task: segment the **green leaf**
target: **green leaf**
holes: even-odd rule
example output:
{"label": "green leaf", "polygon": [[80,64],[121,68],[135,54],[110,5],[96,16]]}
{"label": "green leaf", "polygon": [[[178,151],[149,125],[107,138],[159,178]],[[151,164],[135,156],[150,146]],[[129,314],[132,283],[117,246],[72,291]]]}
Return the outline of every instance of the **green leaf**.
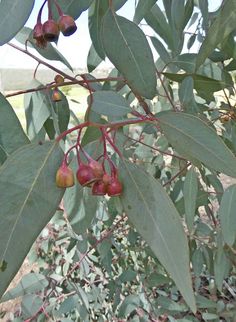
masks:
{"label": "green leaf", "polygon": [[91,142],[98,140],[101,136],[101,132],[99,128],[91,126],[88,126],[90,127],[86,127],[88,128],[86,129],[81,142],[81,145],[84,146],[90,143]]}
{"label": "green leaf", "polygon": [[181,0],[177,1],[172,1],[171,10],[172,22],[173,20],[174,28],[176,28],[178,30],[182,30],[183,26],[184,28],[185,14],[185,8],[184,3],[185,5],[185,0]]}
{"label": "green leaf", "polygon": [[[57,0],[57,1],[61,8],[63,12],[64,13],[71,16],[75,19],[77,19],[82,13],[88,9],[93,1],[94,0],[72,0],[68,1],[62,0]],[[58,14],[56,9],[54,6],[54,12],[58,17]]]}
{"label": "green leaf", "polygon": [[132,294],[125,297],[125,298],[121,304],[119,308],[118,316],[119,318],[128,316],[132,312],[136,310],[140,305],[140,299],[138,295],[134,295]]}
{"label": "green leaf", "polygon": [[17,298],[17,297],[22,296],[26,294],[39,292],[48,286],[48,282],[47,278],[43,275],[38,273],[30,273],[28,274],[23,276],[21,280],[17,285],[17,286],[11,289],[2,297],[1,302],[2,302]]}
{"label": "green leaf", "polygon": [[37,295],[27,295],[23,297],[21,305],[23,317],[25,319],[29,318],[33,316],[39,311],[43,304],[43,301],[41,297]]}
{"label": "green leaf", "polygon": [[63,154],[56,142],[52,143],[48,142],[41,145],[35,144],[27,145],[19,149],[7,159],[0,169],[0,186],[5,188],[1,190],[0,199],[1,208],[0,211],[0,262],[6,261],[7,267],[5,271],[0,273],[0,297],[1,297],[18,270],[38,235],[54,214],[62,197],[64,190],[56,187],[55,180],[56,172],[60,165]]}
{"label": "green leaf", "polygon": [[88,55],[87,60],[87,67],[90,74],[102,61],[102,60],[97,53],[93,45],[91,45]]}
{"label": "green leaf", "polygon": [[[29,93],[24,96],[24,102],[25,112],[27,124],[27,132],[30,138],[30,139],[34,139],[37,134],[39,133],[43,126],[45,122],[49,117],[51,115],[49,107],[49,100],[48,96],[44,92],[38,91],[33,93]],[[37,88],[42,86],[42,84],[35,80],[31,81],[31,86]]]}
{"label": "green leaf", "polygon": [[196,208],[196,204],[198,192],[198,178],[196,173],[193,167],[187,172],[187,174],[185,178],[183,193],[184,193],[185,213],[187,225],[190,232],[193,230],[194,226],[194,219]]}
{"label": "green leaf", "polygon": [[192,77],[190,76],[186,76],[188,77],[184,78],[179,87],[179,98],[182,105],[185,109],[189,108],[192,104],[194,99],[193,91],[194,87],[194,81]]}
{"label": "green leaf", "polygon": [[220,138],[212,127],[210,127],[198,117],[184,113],[178,113],[169,111],[167,112],[163,112],[158,114],[160,125],[164,133],[171,145],[181,154],[191,160],[192,158],[198,160],[210,168],[236,178],[236,158]]}
{"label": "green leaf", "polygon": [[217,247],[216,248],[214,260],[214,267],[215,283],[217,287],[220,292],[222,291],[222,287],[224,279],[228,277],[229,272],[230,268],[232,265],[229,258],[225,252],[224,249],[223,241],[221,239],[222,236],[220,234],[218,237]]}
{"label": "green leaf", "polygon": [[202,24],[203,27],[206,31],[208,28],[209,12],[208,4],[208,0],[199,0],[199,8],[201,12],[203,21]]}
{"label": "green leaf", "polygon": [[139,0],[138,4],[136,8],[135,13],[133,20],[136,24],[139,24],[146,14],[153,6],[156,2],[156,0]]}
{"label": "green leaf", "polygon": [[199,308],[205,309],[209,309],[211,308],[216,309],[217,305],[217,303],[216,302],[209,299],[200,295],[199,293],[197,296],[196,294],[196,300],[198,309]]}
{"label": "green leaf", "polygon": [[7,158],[7,154],[5,150],[4,150],[2,146],[0,146],[0,165],[4,163]]}
{"label": "green leaf", "polygon": [[120,116],[127,115],[127,113],[131,112],[131,110],[128,103],[124,98],[124,97],[117,93],[112,91],[98,91],[93,94],[93,102],[91,108],[93,111],[99,114],[107,115],[112,116]]}
{"label": "green leaf", "polygon": [[221,225],[223,238],[226,243],[231,246],[233,246],[236,236],[236,218],[235,214],[236,204],[236,185],[233,185],[226,189],[226,190],[223,195],[220,205],[219,212],[219,217]]}
{"label": "green leaf", "polygon": [[4,155],[7,156],[13,152],[20,147],[29,143],[29,140],[23,130],[19,120],[16,115],[12,107],[5,97],[0,93],[0,108],[1,112],[0,123],[0,148],[3,160],[4,160]]}
{"label": "green leaf", "polygon": [[195,302],[192,288],[189,265],[189,253],[187,239],[183,229],[179,214],[164,189],[159,182],[145,172],[140,168],[132,164],[122,161],[120,167],[120,173],[124,186],[124,190],[121,201],[129,218],[137,230],[148,244],[154,253],[171,276],[182,294],[186,302],[194,312],[196,309]]}
{"label": "green leaf", "polygon": [[105,14],[109,7],[108,2],[106,1],[101,0],[97,0],[92,3],[92,4],[89,9],[89,16],[88,20],[89,24],[89,30],[91,39],[96,52],[100,58],[104,60],[105,59],[105,55],[101,40],[101,36],[102,20]]}
{"label": "green leaf", "polygon": [[14,0],[14,4],[10,1],[6,0],[2,0],[1,2],[0,0],[0,28],[1,32],[0,35],[0,45],[2,45],[6,43],[11,40],[24,25],[26,22],[33,8],[34,4],[34,0],[24,0],[23,2],[20,0]]}
{"label": "green leaf", "polygon": [[236,12],[236,2],[233,0],[226,0],[223,5],[218,16],[212,24],[209,29],[206,37],[202,44],[197,57],[196,66],[196,71],[200,65],[204,63],[205,59],[210,55],[220,42],[226,38],[235,28]]}
{"label": "green leaf", "polygon": [[70,110],[68,101],[66,96],[60,91],[59,91],[61,95],[61,101],[52,103],[56,112],[58,119],[58,124],[60,132],[60,133],[66,130],[67,130],[70,118]]}
{"label": "green leaf", "polygon": [[72,71],[74,71],[72,67],[63,55],[57,50],[55,46],[48,42],[47,47],[43,49],[38,47],[36,43],[35,39],[33,39],[33,30],[28,27],[23,27],[21,31],[16,35],[15,39],[24,45],[25,45],[26,41],[28,41],[27,44],[34,48],[41,56],[49,60],[58,61],[62,63],[66,66]]}
{"label": "green leaf", "polygon": [[166,65],[170,63],[172,61],[172,57],[171,59],[170,55],[165,47],[161,41],[155,37],[150,37],[151,40],[153,45],[155,48],[161,59]]}
{"label": "green leaf", "polygon": [[78,295],[75,295],[65,299],[60,305],[60,307],[58,311],[58,316],[69,312],[74,310],[77,306],[78,300]]}
{"label": "green leaf", "polygon": [[102,28],[102,40],[104,49],[107,56],[118,70],[123,74],[132,90],[136,93],[150,99],[154,97],[156,93],[156,79],[155,66],[151,50],[144,34],[140,28],[137,25],[123,17],[117,15],[110,10],[104,16]]}
{"label": "green leaf", "polygon": [[223,89],[224,88],[229,86],[230,84],[227,83],[222,80],[218,80],[204,76],[195,74],[177,74],[167,73],[163,73],[165,76],[171,80],[178,82],[182,82],[186,77],[192,77],[194,81],[194,88],[199,92],[215,92]]}
{"label": "green leaf", "polygon": [[215,320],[219,318],[220,317],[216,314],[212,313],[204,313],[203,312],[202,317],[204,320],[205,321],[213,321],[211,320],[217,321]]}
{"label": "green leaf", "polygon": [[187,0],[185,7],[184,18],[182,29],[183,30],[189,21],[192,15],[194,8],[194,0]]}
{"label": "green leaf", "polygon": [[173,40],[172,31],[165,17],[165,16],[157,4],[152,7],[152,8],[144,17],[149,26],[162,38],[171,50],[175,49],[174,48]]}

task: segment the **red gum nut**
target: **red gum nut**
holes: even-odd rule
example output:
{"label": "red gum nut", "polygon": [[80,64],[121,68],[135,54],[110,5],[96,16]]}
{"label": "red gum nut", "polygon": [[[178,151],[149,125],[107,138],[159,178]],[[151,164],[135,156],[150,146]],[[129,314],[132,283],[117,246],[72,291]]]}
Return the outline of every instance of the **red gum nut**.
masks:
{"label": "red gum nut", "polygon": [[96,176],[94,175],[93,171],[89,165],[81,163],[78,170],[77,169],[77,174],[76,174],[78,182],[83,186],[87,186],[94,182],[98,180]]}
{"label": "red gum nut", "polygon": [[57,187],[62,188],[72,187],[74,184],[74,177],[73,170],[66,165],[67,164],[62,164],[60,168],[57,170],[56,177],[56,181]]}
{"label": "red gum nut", "polygon": [[71,16],[67,15],[63,15],[59,18],[58,22],[59,28],[63,35],[66,36],[71,36],[77,29],[77,27],[74,20]]}
{"label": "red gum nut", "polygon": [[58,40],[59,34],[60,32],[58,24],[54,21],[54,20],[50,19],[44,23],[42,28],[43,30],[43,35],[44,39],[50,42],[54,42]]}
{"label": "red gum nut", "polygon": [[95,177],[99,179],[101,179],[104,173],[103,167],[98,161],[92,160],[90,161],[89,162],[89,166],[92,170]]}
{"label": "red gum nut", "polygon": [[122,194],[123,188],[122,183],[117,179],[119,178],[113,177],[111,180],[110,184],[108,184],[107,189],[107,194],[112,197],[113,196],[120,196]]}
{"label": "red gum nut", "polygon": [[57,90],[59,89],[54,89],[52,95],[52,99],[54,102],[58,102],[62,100],[62,98],[61,93]]}
{"label": "red gum nut", "polygon": [[33,33],[33,38],[37,40],[41,40],[43,37],[43,27],[42,23],[37,23],[34,28]]}
{"label": "red gum nut", "polygon": [[95,195],[103,196],[106,195],[107,191],[107,187],[104,183],[103,181],[98,181],[94,183],[92,189],[92,194]]}
{"label": "red gum nut", "polygon": [[105,172],[102,178],[103,183],[107,186],[109,185],[112,179],[110,175],[106,173]]}

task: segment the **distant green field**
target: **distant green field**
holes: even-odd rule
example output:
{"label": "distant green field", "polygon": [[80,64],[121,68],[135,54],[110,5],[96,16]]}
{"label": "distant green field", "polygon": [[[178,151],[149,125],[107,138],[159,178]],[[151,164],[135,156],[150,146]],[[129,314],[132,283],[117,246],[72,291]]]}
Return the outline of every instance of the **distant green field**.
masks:
{"label": "distant green field", "polygon": [[[81,87],[74,87],[70,89],[65,87],[62,91],[63,91],[66,96],[67,96],[70,107],[78,118],[82,118],[86,110],[87,106],[87,99],[88,91]],[[24,107],[24,95],[19,95],[17,96],[9,97],[8,100],[14,109],[24,129],[26,125]]]}

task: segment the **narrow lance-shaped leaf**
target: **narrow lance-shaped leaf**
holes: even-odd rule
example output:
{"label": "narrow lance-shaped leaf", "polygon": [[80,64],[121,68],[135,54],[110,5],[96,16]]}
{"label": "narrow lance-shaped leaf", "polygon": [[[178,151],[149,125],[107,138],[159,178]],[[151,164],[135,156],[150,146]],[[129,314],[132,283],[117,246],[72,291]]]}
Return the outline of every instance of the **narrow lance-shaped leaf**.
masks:
{"label": "narrow lance-shaped leaf", "polygon": [[[157,4],[155,4],[146,14],[144,18],[148,24],[165,42],[168,45],[169,49],[174,50],[174,41],[173,37],[172,30],[169,23],[168,23],[164,14]],[[163,2],[166,3],[166,1]]]}
{"label": "narrow lance-shaped leaf", "polygon": [[30,142],[23,130],[19,120],[16,115],[12,107],[5,97],[0,93],[0,116],[1,114],[0,121],[0,148],[2,155],[4,152],[5,156],[10,154],[23,145],[25,145]]}
{"label": "narrow lance-shaped leaf", "polygon": [[136,166],[125,161],[121,161],[120,170],[121,179],[124,185],[124,191],[121,198],[125,211],[137,230],[148,244],[154,253],[171,276],[182,294],[186,302],[194,312],[196,309],[192,287],[189,264],[189,252],[187,239],[182,226],[179,214],[161,184],[151,176]]}
{"label": "narrow lance-shaped leaf", "polygon": [[18,270],[38,235],[54,214],[62,197],[64,190],[56,187],[55,180],[56,171],[60,165],[62,157],[62,152],[57,143],[48,142],[41,145],[35,144],[27,145],[19,149],[7,159],[0,169],[0,186],[5,188],[1,189],[0,200],[0,266],[5,266],[0,273],[0,297],[1,297]]}
{"label": "narrow lance-shaped leaf", "polygon": [[[31,140],[37,135],[50,115],[49,102],[48,94],[40,91],[37,92],[25,94],[24,98],[24,102],[25,112],[27,124],[27,132]],[[38,87],[42,86],[42,84],[36,80],[33,80],[30,85],[30,86],[34,87]]]}
{"label": "narrow lance-shaped leaf", "polygon": [[222,235],[218,236],[218,241],[215,253],[214,260],[214,268],[215,282],[217,287],[219,291],[222,291],[222,287],[224,279],[228,277],[229,272],[230,268],[232,265],[229,258],[228,257],[224,250],[223,244],[221,239]]}
{"label": "narrow lance-shaped leaf", "polygon": [[156,93],[156,79],[155,66],[151,50],[144,34],[140,28],[137,25],[123,17],[117,15],[109,9],[103,19],[102,32],[102,40],[104,49],[107,56],[118,70],[123,74],[132,90],[136,93],[150,99],[154,97]]}
{"label": "narrow lance-shaped leaf", "polygon": [[102,61],[102,60],[99,56],[95,50],[95,49],[93,45],[91,45],[87,58],[87,67],[90,74]]}
{"label": "narrow lance-shaped leaf", "polygon": [[144,17],[145,15],[152,7],[156,2],[156,0],[139,0],[136,8],[135,13],[133,20],[136,24],[139,24]]}
{"label": "narrow lance-shaped leaf", "polygon": [[198,68],[213,51],[221,41],[225,39],[235,28],[236,14],[236,4],[235,0],[225,0],[223,7],[220,11],[219,15],[212,24],[209,29],[206,37],[201,47],[197,57],[196,66],[196,71]]}
{"label": "narrow lance-shaped leaf", "polygon": [[102,19],[108,9],[108,1],[98,0],[93,2],[89,9],[89,30],[91,39],[94,47],[97,53],[101,59],[105,59],[105,55],[101,40],[101,33]]}
{"label": "narrow lance-shaped leaf", "polygon": [[24,0],[23,2],[20,0],[14,0],[14,2],[7,0],[2,0],[0,3],[0,45],[4,44],[11,40],[24,25],[26,22],[33,8],[34,4],[34,0]]}
{"label": "narrow lance-shaped leaf", "polygon": [[219,211],[219,215],[222,231],[223,238],[226,243],[231,246],[234,244],[236,236],[236,215],[235,211],[236,207],[236,185],[233,185],[226,189],[226,190],[223,195],[220,205]]}
{"label": "narrow lance-shaped leaf", "polygon": [[236,158],[222,140],[217,134],[212,127],[210,127],[198,117],[184,113],[178,113],[169,111],[159,113],[158,116],[159,122],[164,134],[170,143],[177,151],[190,160],[195,159],[203,163],[210,168],[236,178]]}
{"label": "narrow lance-shaped leaf", "polygon": [[198,191],[198,180],[197,175],[193,167],[187,172],[187,174],[184,183],[184,194],[185,212],[186,220],[188,228],[190,232],[193,230],[194,218],[195,214],[196,206]]}

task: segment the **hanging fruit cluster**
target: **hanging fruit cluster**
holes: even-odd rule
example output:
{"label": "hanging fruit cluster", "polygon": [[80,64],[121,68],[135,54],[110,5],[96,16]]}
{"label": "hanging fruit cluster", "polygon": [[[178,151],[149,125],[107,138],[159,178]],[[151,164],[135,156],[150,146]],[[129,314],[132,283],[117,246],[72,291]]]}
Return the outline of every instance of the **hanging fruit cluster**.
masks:
{"label": "hanging fruit cluster", "polygon": [[[114,163],[109,156],[107,152],[107,142],[118,152],[118,150],[114,142],[105,129],[101,127],[101,139],[103,142],[103,154],[95,161],[81,146],[80,142],[81,130],[79,132],[77,139],[77,143],[68,150],[64,156],[63,162],[60,167],[57,171],[56,178],[56,183],[58,187],[63,188],[67,188],[73,186],[75,182],[74,174],[72,169],[68,165],[68,157],[71,151],[74,149],[76,150],[78,167],[76,174],[76,177],[78,181],[83,187],[87,186],[92,188],[92,195],[98,195],[103,196],[107,194],[109,196],[117,196],[121,195],[123,188],[122,184],[118,177],[118,170]],[[108,173],[105,168],[105,164],[106,160],[109,167]],[[87,161],[85,162],[81,160],[81,153]]]}
{"label": "hanging fruit cluster", "polygon": [[[53,0],[53,2],[58,12],[59,16],[58,21],[54,21],[52,13],[52,0],[46,0],[45,0],[40,9],[38,14],[37,21],[36,25],[35,25],[33,33],[33,37],[36,41],[36,45],[41,48],[45,48],[48,42],[55,42],[58,40],[60,32],[65,36],[71,36],[77,29],[74,19],[70,15],[65,15],[56,0]],[[43,9],[46,3],[48,4],[48,20],[43,23],[41,18]]]}

